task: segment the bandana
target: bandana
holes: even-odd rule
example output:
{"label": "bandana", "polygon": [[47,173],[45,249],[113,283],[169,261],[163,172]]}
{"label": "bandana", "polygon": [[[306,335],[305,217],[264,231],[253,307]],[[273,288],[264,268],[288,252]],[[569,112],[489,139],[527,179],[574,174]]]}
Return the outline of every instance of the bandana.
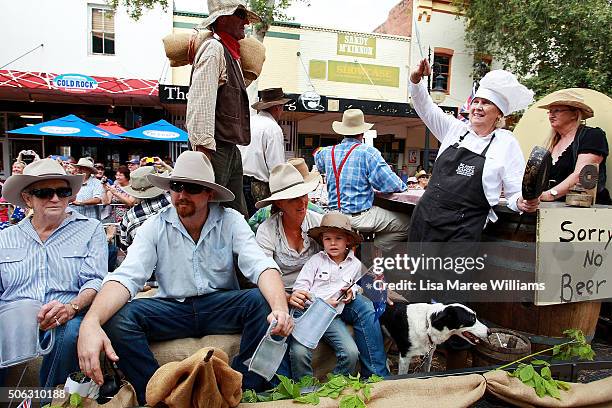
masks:
{"label": "bandana", "polygon": [[234,37],[227,33],[222,31],[218,31],[214,32],[219,36],[221,42],[229,51],[231,56],[236,60],[240,60],[240,45],[238,41]]}

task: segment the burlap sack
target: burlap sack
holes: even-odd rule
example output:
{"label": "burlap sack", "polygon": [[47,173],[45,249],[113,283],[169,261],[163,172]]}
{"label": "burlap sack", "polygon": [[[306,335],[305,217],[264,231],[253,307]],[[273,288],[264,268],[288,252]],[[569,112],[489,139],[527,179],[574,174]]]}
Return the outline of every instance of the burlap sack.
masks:
{"label": "burlap sack", "polygon": [[221,350],[207,347],[200,350],[193,355],[182,361],[169,363],[162,366],[157,370],[147,384],[146,395],[147,404],[152,407],[161,402],[172,408],[225,408],[237,406],[242,396],[241,386],[242,382],[242,374],[232,369],[228,364],[228,355]]}
{"label": "burlap sack", "polygon": [[162,40],[167,58],[169,59],[171,67],[178,67],[192,64],[192,60],[200,46],[204,41],[212,36],[212,32],[208,30],[194,30],[188,33],[175,33],[165,36]]}
{"label": "burlap sack", "polygon": [[[87,398],[82,398],[82,408],[96,408],[100,407],[105,408],[129,408],[138,406],[138,403],[135,391],[131,384],[124,381],[118,393],[108,402],[104,404],[99,404],[94,400]],[[66,398],[60,399],[53,399],[51,406],[57,406],[66,408],[71,407],[70,402],[70,398],[68,395]],[[64,388],[62,386],[57,388]]]}
{"label": "burlap sack", "polygon": [[[408,379],[384,381],[373,385],[371,398],[367,403],[367,408],[394,408],[417,407],[454,408],[470,407],[484,395],[486,384],[482,375],[474,375],[439,377],[424,379]],[[291,400],[253,404],[245,403],[238,405],[242,408],[292,408],[305,405],[295,403]],[[321,402],[316,408],[338,408],[340,399],[321,398]]]}
{"label": "burlap sack", "polygon": [[505,401],[520,407],[552,407],[556,408],[567,407],[584,407],[595,408],[612,407],[612,377],[585,384],[579,383],[571,383],[571,389],[567,391],[560,390],[561,398],[560,400],[547,396],[543,398],[538,397],[534,389],[524,384],[519,379],[509,376],[505,371],[495,371],[484,374],[487,382],[487,391]]}

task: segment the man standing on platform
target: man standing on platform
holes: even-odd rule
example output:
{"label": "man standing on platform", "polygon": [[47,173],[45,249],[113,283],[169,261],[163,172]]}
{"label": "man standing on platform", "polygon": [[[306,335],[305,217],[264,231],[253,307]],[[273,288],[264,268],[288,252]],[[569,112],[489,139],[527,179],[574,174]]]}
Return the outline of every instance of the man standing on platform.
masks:
{"label": "man standing on platform", "polygon": [[250,115],[245,83],[240,64],[240,46],[238,41],[244,38],[244,25],[261,21],[260,17],[246,9],[246,0],[208,0],[209,15],[198,27],[213,31],[213,36],[203,42],[197,51],[193,63],[186,117],[186,125],[192,149],[205,153],[210,159],[215,172],[216,182],[232,191],[236,198],[225,205],[239,211],[245,216],[247,212],[242,185],[242,161],[237,145],[248,145],[250,141]]}
{"label": "man standing on platform", "polygon": [[384,251],[390,251],[398,243],[407,240],[410,221],[410,216],[402,213],[394,212],[373,205],[374,189],[386,193],[405,191],[407,187],[386,163],[378,149],[363,143],[363,133],[374,126],[365,122],[363,112],[357,108],[344,111],[342,122],[334,121],[332,127],[335,133],[345,135],[340,144],[322,149],[315,155],[315,162],[320,172],[327,175],[327,187],[330,207],[350,216],[352,227],[363,233],[375,233],[374,245]]}
{"label": "man standing on platform", "polygon": [[282,88],[271,88],[260,91],[260,100],[251,106],[258,111],[257,115],[251,116],[250,124],[251,130],[251,143],[247,146],[240,146],[243,170],[243,187],[249,218],[256,212],[255,203],[270,197],[270,192],[268,182],[271,169],[277,165],[285,162],[284,147],[284,137],[281,128],[278,124],[283,111],[283,105],[291,100],[285,97]]}

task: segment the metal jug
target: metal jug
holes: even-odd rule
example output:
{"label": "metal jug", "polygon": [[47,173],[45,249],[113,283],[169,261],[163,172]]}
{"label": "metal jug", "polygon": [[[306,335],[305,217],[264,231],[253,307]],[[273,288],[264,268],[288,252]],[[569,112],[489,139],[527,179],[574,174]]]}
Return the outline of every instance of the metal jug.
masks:
{"label": "metal jug", "polygon": [[0,368],[4,368],[19,364],[49,353],[54,346],[55,338],[55,329],[51,329],[49,343],[46,348],[42,348],[39,324],[37,320],[37,315],[43,305],[40,301],[32,299],[23,299],[16,301],[0,304]]}
{"label": "metal jug", "polygon": [[248,370],[257,373],[268,381],[270,381],[278,369],[287,350],[286,337],[283,337],[282,340],[274,340],[271,336],[271,330],[275,327],[277,322],[273,321],[268,328],[266,333],[260,342],[252,357],[243,363],[248,366]]}
{"label": "metal jug", "polygon": [[337,314],[337,310],[322,299],[317,297],[313,303],[311,304],[303,315],[295,319],[294,328],[291,334],[295,340],[307,347],[311,349],[315,349],[323,335]]}

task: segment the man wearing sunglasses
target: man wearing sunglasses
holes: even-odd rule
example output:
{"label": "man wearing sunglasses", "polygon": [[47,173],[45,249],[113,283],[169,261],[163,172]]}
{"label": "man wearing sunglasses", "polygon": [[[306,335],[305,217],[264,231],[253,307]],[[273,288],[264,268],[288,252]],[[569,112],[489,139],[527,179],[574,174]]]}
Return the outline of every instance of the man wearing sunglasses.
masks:
{"label": "man wearing sunglasses", "polygon": [[[105,279],[101,292],[84,319],[78,345],[81,369],[98,383],[103,383],[98,354],[103,350],[109,358],[117,363],[135,389],[140,403],[144,405],[146,385],[159,366],[147,342],[190,337],[197,338],[212,334],[242,333],[240,352],[233,361],[232,367],[243,374],[243,388],[262,390],[269,386],[265,379],[248,370],[244,362],[252,356],[270,323],[277,322],[272,334],[288,336],[293,327],[278,266],[259,247],[250,228],[241,214],[218,204],[235,198],[229,190],[216,183],[211,163],[201,152],[187,151],[180,155],[171,176],[147,175],[148,180],[161,190],[170,190],[172,204],[147,220],[140,227],[123,263]],[[159,287],[153,298],[133,299],[154,271]],[[234,270],[236,265],[258,289],[239,290]],[[287,365],[278,370],[280,374],[288,375]]]}
{"label": "man wearing sunglasses", "polygon": [[241,154],[236,145],[248,145],[251,141],[249,104],[245,83],[240,64],[240,45],[238,41],[244,38],[244,29],[245,25],[261,21],[260,17],[247,9],[245,0],[208,0],[209,15],[198,27],[211,30],[214,34],[199,47],[194,58],[186,117],[186,125],[192,149],[205,153],[211,161],[214,169],[217,183],[229,189],[236,197],[225,205],[247,215],[247,210],[243,190],[243,176]]}
{"label": "man wearing sunglasses", "polygon": [[[7,201],[19,206],[33,208],[33,217],[25,219],[18,224],[0,232],[0,308],[12,302],[28,299],[38,300],[42,305],[37,317],[41,330],[45,331],[48,343],[51,329],[55,329],[55,343],[50,353],[44,356],[40,372],[40,386],[53,387],[64,382],[69,374],[79,369],[76,348],[76,341],[84,309],[90,305],[96,295],[107,272],[107,248],[104,231],[99,221],[88,218],[76,212],[67,211],[69,200],[75,197],[81,187],[83,179],[81,175],[67,175],[62,165],[55,160],[48,158],[36,161],[25,167],[23,174],[13,175],[5,182],[1,193]],[[7,360],[6,350],[0,350],[0,360]],[[8,341],[21,342],[22,338],[15,338]],[[6,330],[0,329],[0,336],[6,335]]]}

